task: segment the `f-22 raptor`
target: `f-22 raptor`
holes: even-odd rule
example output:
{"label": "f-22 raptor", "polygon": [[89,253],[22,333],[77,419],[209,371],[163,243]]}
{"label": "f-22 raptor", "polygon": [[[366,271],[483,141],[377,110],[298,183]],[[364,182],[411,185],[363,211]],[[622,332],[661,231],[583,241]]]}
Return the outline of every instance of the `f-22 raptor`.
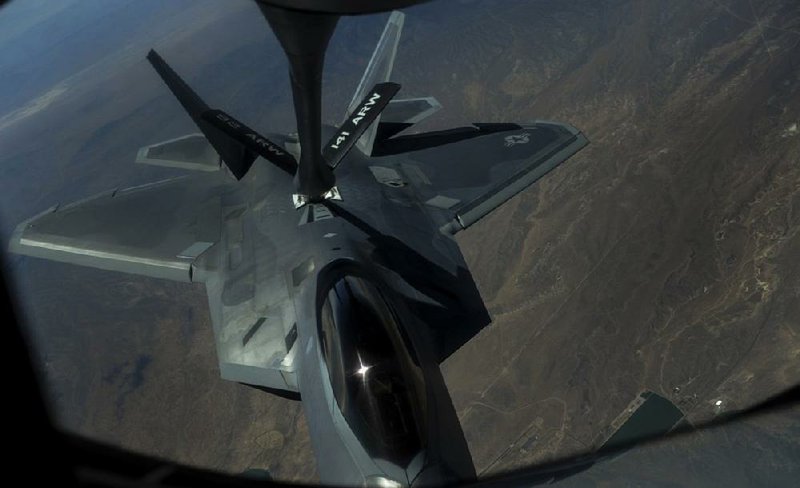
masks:
{"label": "f-22 raptor", "polygon": [[571,125],[545,121],[475,124],[443,131],[402,134],[440,108],[434,97],[395,98],[400,86],[389,81],[405,15],[392,13],[354,95],[343,123],[338,127],[321,124],[321,76],[327,44],[341,15],[385,11],[419,2],[410,0],[370,1],[256,1],[288,57],[297,125],[297,134],[259,133],[223,111],[210,108],[153,50],[147,58],[201,132],[141,148],[137,162],[187,169],[188,175],[131,188],[113,190],[73,204],[57,206],[18,225],[9,249],[31,256],[172,280],[205,283],[222,378],[302,400],[321,483],[342,485],[415,486],[474,479],[475,471],[465,439],[438,365],[491,321],[454,236],[494,210],[585,146],[588,140]]}

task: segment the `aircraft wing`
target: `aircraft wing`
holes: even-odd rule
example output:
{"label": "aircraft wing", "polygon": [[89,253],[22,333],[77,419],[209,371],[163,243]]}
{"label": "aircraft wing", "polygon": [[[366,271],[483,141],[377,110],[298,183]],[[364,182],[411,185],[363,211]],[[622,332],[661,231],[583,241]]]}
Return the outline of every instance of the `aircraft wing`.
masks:
{"label": "aircraft wing", "polygon": [[113,190],[69,205],[57,206],[20,224],[13,233],[9,248],[11,252],[75,264],[185,282],[192,282],[196,260],[220,239],[221,195],[231,180],[218,173],[205,173],[198,176],[181,177],[121,190]]}
{"label": "aircraft wing", "polygon": [[391,170],[377,166],[370,168],[377,179],[391,185],[413,184],[419,198],[442,225],[441,230],[452,235],[466,228],[530,185],[586,145],[588,141],[579,131],[570,125],[552,122],[537,121],[529,124],[478,124],[468,127],[396,137],[381,141],[372,154],[376,156],[405,155],[399,169],[408,181],[391,181]]}

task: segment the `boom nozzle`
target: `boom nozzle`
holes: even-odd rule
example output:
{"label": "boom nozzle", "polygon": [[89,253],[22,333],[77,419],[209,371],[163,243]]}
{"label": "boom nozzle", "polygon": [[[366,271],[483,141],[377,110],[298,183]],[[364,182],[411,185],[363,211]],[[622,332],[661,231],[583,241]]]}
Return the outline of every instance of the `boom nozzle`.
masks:
{"label": "boom nozzle", "polygon": [[294,200],[310,203],[324,200],[339,192],[335,191],[336,181],[332,165],[323,157],[321,145],[321,87],[325,53],[340,16],[386,11],[419,3],[427,0],[388,0],[377,2],[369,0],[256,0],[257,4],[279,41],[288,59],[299,143],[301,151],[299,164],[294,179],[296,192]]}
{"label": "boom nozzle", "polygon": [[258,6],[270,25],[285,52],[288,59],[298,135],[301,151],[299,164],[294,180],[297,195],[311,202],[323,199],[323,195],[335,186],[335,178],[332,170],[323,160],[321,150],[321,86],[325,52],[339,18],[337,14],[307,12],[268,5],[258,1]]}

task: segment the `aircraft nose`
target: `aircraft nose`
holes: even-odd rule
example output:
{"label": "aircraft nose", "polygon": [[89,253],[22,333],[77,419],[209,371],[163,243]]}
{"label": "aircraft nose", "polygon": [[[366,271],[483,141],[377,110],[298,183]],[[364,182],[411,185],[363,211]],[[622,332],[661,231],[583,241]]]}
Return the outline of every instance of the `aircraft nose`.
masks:
{"label": "aircraft nose", "polygon": [[375,476],[371,476],[366,479],[364,485],[367,488],[402,488],[408,485],[384,476],[377,475]]}
{"label": "aircraft nose", "polygon": [[431,463],[424,467],[412,480],[410,486],[413,487],[425,487],[447,485],[458,484],[470,479],[469,477],[460,476],[453,471],[446,463],[437,462]]}

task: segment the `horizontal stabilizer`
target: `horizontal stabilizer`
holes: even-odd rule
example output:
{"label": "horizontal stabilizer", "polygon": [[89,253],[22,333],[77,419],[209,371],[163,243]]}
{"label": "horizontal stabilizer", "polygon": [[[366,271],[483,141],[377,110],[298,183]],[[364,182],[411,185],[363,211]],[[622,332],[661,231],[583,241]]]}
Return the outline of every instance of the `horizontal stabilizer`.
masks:
{"label": "horizontal stabilizer", "polygon": [[[374,145],[378,145],[382,141],[390,138],[418,123],[424,120],[441,109],[441,104],[433,97],[421,97],[408,99],[392,100],[382,113],[375,138]],[[377,155],[374,146],[371,155]]]}
{"label": "horizontal stabilizer", "polygon": [[139,150],[136,159],[136,163],[185,169],[199,171],[219,171],[221,163],[221,158],[203,135],[198,133],[184,136],[143,147]]}
{"label": "horizontal stabilizer", "polygon": [[153,49],[147,55],[148,60],[187,112],[226,165],[237,179],[241,179],[247,172],[257,156],[257,154],[227,135],[222,131],[202,118],[202,114],[210,109],[203,101]]}
{"label": "horizontal stabilizer", "polygon": [[323,156],[331,167],[335,168],[351,149],[370,126],[379,116],[399,90],[400,84],[387,82],[375,85],[357,106],[323,149]]}
{"label": "horizontal stabilizer", "polygon": [[381,123],[399,123],[416,124],[427,118],[434,113],[441,109],[441,104],[433,97],[422,97],[416,98],[392,100],[383,112],[381,116]]}

